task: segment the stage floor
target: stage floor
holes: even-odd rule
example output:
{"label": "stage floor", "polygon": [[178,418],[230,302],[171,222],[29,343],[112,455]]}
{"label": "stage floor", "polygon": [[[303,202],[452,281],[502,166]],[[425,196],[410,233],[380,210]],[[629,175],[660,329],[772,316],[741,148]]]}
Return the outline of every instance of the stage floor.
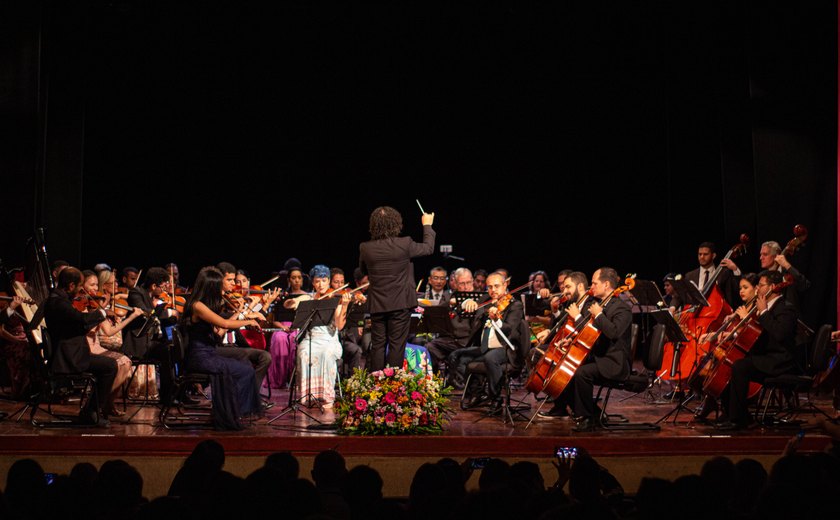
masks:
{"label": "stage floor", "polygon": [[[659,423],[661,430],[617,432],[601,430],[585,433],[571,432],[572,420],[536,417],[528,429],[526,418],[516,416],[514,424],[503,424],[500,417],[484,417],[482,409],[460,411],[458,395],[452,399],[453,416],[444,434],[425,436],[342,436],[333,431],[310,430],[320,424],[299,411],[269,422],[287,406],[288,392],[276,390],[270,398],[274,406],[248,428],[238,432],[217,432],[209,429],[169,430],[157,424],[157,408],[128,404],[126,417],[112,419],[110,428],[38,428],[30,425],[28,410],[18,422],[14,414],[20,407],[20,403],[0,402],[0,410],[10,414],[0,425],[0,454],[65,453],[80,452],[107,455],[161,455],[188,454],[200,438],[216,438],[223,442],[230,455],[265,455],[276,451],[287,450],[298,453],[311,453],[334,447],[346,454],[388,456],[426,455],[459,457],[468,456],[525,457],[547,456],[558,445],[583,446],[595,456],[651,456],[735,454],[779,454],[788,440],[799,428],[792,425],[769,427],[754,426],[744,431],[721,433],[710,426],[688,422],[692,417],[690,412],[682,411]],[[643,394],[633,395],[623,392],[614,392],[609,405],[609,413],[621,413],[634,422],[657,422],[678,404],[662,399],[660,393],[669,390],[668,384]],[[818,450],[824,447],[828,439],[820,430],[814,430],[805,437],[802,450]],[[316,408],[301,408],[324,423],[334,422],[335,414],[330,410],[321,411]],[[523,412],[529,419],[538,405],[532,395],[525,396],[524,390],[514,390],[514,397],[531,405],[531,410]],[[805,414],[800,416],[806,430],[814,429],[819,416]],[[830,399],[817,397],[815,404],[827,412],[831,412]],[[39,417],[47,418],[45,413],[39,411]],[[136,411],[130,422],[124,421]]]}
{"label": "stage floor", "polygon": [[[634,492],[643,478],[653,476],[672,479],[682,475],[699,472],[703,463],[714,455],[724,455],[736,460],[748,457],[757,459],[769,469],[799,427],[755,427],[742,431],[723,434],[708,426],[687,423],[692,414],[684,411],[660,423],[660,431],[613,432],[600,430],[587,433],[571,432],[571,420],[538,418],[526,429],[527,419],[516,417],[515,425],[503,424],[499,417],[482,417],[482,410],[460,411],[458,397],[452,398],[453,419],[443,434],[423,436],[342,436],[333,431],[308,429],[320,424],[302,413],[290,414],[269,423],[287,404],[288,392],[282,391],[272,394],[273,407],[250,427],[240,432],[217,432],[209,429],[167,430],[158,424],[156,407],[129,406],[126,418],[137,412],[130,422],[113,419],[109,428],[38,428],[30,425],[28,411],[18,422],[13,414],[21,404],[0,401],[0,410],[11,415],[0,422],[0,489],[5,485],[5,476],[12,462],[23,457],[35,458],[47,471],[67,474],[76,462],[91,462],[97,466],[109,459],[125,459],[144,475],[144,495],[150,497],[165,495],[176,471],[199,441],[212,438],[223,444],[226,454],[225,470],[243,477],[261,466],[268,453],[291,450],[301,463],[301,476],[308,477],[316,453],[331,448],[342,452],[349,468],[361,464],[372,466],[383,476],[385,496],[406,496],[415,471],[421,464],[448,457],[461,461],[468,457],[499,457],[509,461],[528,460],[538,465],[546,482],[551,484],[557,477],[552,461],[556,446],[572,446],[585,449],[616,476],[628,492]],[[622,414],[634,422],[657,422],[677,405],[661,399],[660,394],[669,390],[668,384],[641,395],[613,392],[608,411]],[[818,416],[802,415],[807,433],[800,447],[800,451],[821,451],[830,439],[816,427]],[[334,421],[334,412],[304,408],[306,412],[326,424]],[[513,395],[531,405],[530,417],[538,403],[518,389]],[[830,400],[825,398],[814,401],[822,410],[831,411]],[[476,489],[478,471],[468,483],[468,489]],[[46,414],[40,411],[38,417],[46,419]]]}

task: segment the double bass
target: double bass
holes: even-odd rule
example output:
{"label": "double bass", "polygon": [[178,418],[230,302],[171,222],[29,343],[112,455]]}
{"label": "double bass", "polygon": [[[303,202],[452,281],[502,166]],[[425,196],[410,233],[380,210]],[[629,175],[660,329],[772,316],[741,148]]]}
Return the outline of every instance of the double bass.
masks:
{"label": "double bass", "polygon": [[[712,275],[704,286],[699,289],[710,304],[706,307],[686,305],[679,312],[678,323],[688,342],[681,345],[679,358],[675,361],[674,357],[677,349],[673,342],[665,343],[662,363],[658,372],[664,380],[676,377],[687,380],[692,371],[699,356],[707,353],[698,349],[697,339],[708,331],[719,328],[727,315],[732,314],[732,308],[726,301],[717,284],[717,280],[725,267],[719,263]],[[739,238],[739,243],[730,248],[723,260],[736,258],[745,253],[750,239],[748,235],[742,234]]]}
{"label": "double bass", "polygon": [[[571,317],[566,323],[571,322],[573,329],[560,341],[552,340],[553,351],[547,360],[548,352],[543,358],[544,363],[535,365],[535,369],[529,378],[526,388],[536,394],[541,391],[553,398],[557,398],[566,388],[579,367],[582,365],[601,333],[594,325],[595,316],[590,315],[575,326]],[[633,277],[626,277],[624,285],[617,288],[601,302],[602,307],[606,307],[612,299],[624,292],[631,290],[636,285]]]}

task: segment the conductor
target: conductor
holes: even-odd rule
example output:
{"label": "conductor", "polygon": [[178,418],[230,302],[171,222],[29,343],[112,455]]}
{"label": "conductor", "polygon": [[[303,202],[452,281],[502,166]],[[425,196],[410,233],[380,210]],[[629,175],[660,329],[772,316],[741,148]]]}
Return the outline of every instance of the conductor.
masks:
{"label": "conductor", "polygon": [[369,310],[371,317],[371,371],[381,370],[386,366],[385,349],[388,344],[387,365],[394,367],[402,367],[406,342],[409,331],[411,309],[417,306],[412,258],[430,255],[434,250],[435,233],[432,227],[434,213],[423,213],[421,220],[423,227],[423,243],[414,242],[410,237],[401,237],[402,221],[400,213],[392,207],[384,206],[375,209],[371,214],[369,224],[371,240],[360,244],[360,256],[359,265],[363,275],[368,275],[370,284],[368,291]]}

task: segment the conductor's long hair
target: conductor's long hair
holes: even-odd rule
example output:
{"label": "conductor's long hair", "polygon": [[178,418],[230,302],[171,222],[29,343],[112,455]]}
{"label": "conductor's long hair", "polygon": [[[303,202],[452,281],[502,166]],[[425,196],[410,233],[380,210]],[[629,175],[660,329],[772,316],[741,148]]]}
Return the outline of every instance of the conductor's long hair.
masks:
{"label": "conductor's long hair", "polygon": [[181,320],[182,327],[191,325],[191,317],[193,314],[193,304],[199,301],[205,304],[209,309],[218,314],[222,310],[223,304],[222,294],[223,288],[223,280],[224,276],[220,270],[213,266],[209,266],[201,269],[198,275],[189,300],[184,310]]}
{"label": "conductor's long hair", "polygon": [[372,240],[377,240],[399,236],[403,227],[401,215],[396,209],[388,206],[383,206],[375,209],[371,214],[369,224],[369,229]]}

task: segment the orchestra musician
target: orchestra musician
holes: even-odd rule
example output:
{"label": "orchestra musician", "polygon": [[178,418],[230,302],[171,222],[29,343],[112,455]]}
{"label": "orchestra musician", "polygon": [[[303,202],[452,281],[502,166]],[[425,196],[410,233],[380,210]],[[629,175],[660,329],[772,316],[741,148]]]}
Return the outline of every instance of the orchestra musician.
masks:
{"label": "orchestra musician", "polygon": [[474,286],[473,289],[476,292],[486,292],[486,279],[488,275],[487,271],[483,269],[476,269],[473,275]]}
{"label": "orchestra musician", "polygon": [[[453,329],[453,335],[443,334],[424,345],[428,349],[434,370],[440,370],[442,364],[454,351],[468,347],[472,334],[473,316],[459,309],[455,308],[451,314],[451,321]],[[464,266],[455,270],[451,275],[456,281],[457,292],[474,292],[474,280],[471,271]],[[457,390],[463,388],[464,381],[450,365],[447,376],[449,381]]]}
{"label": "orchestra musician", "polygon": [[[362,361],[370,350],[370,339],[369,307],[368,300],[365,294],[365,289],[358,289],[357,295],[348,308],[345,328],[342,332],[342,343],[344,351],[344,361],[350,371],[363,366]],[[354,271],[354,279],[355,287],[358,288],[368,283],[368,277],[362,274],[358,267]]]}
{"label": "orchestra musician", "polygon": [[544,271],[540,270],[531,273],[530,277],[531,285],[530,289],[526,294],[534,298],[534,307],[535,313],[531,315],[526,314],[526,320],[531,328],[533,333],[537,334],[544,330],[551,325],[552,316],[551,303],[547,296],[550,293],[548,287],[548,274]]}
{"label": "orchestra musician", "polygon": [[[167,339],[164,334],[165,328],[175,325],[178,320],[178,314],[176,310],[167,307],[165,303],[157,303],[162,293],[170,290],[169,275],[166,270],[160,267],[152,267],[144,274],[144,284],[129,285],[127,302],[130,307],[138,308],[151,315],[143,319],[136,320],[123,329],[123,353],[133,359],[145,359],[154,360],[160,367],[160,397],[163,402],[168,402],[171,397],[172,383],[172,370]],[[123,272],[129,272],[126,267]]]}
{"label": "orchestra musician", "polygon": [[[754,300],[759,282],[759,278],[757,274],[753,273],[747,273],[740,276],[738,284],[741,301],[746,304]],[[695,411],[695,418],[700,422],[706,422],[706,419],[710,413],[718,409],[716,400],[707,395],[699,409]],[[698,338],[698,344],[702,345],[710,341],[715,335],[714,331],[709,331]],[[717,336],[717,340],[707,347],[713,350],[723,341],[727,339],[726,335],[722,334]],[[728,389],[725,389],[721,399],[727,403],[729,398]],[[743,306],[741,306],[735,311],[740,311],[740,315],[745,315],[749,309],[745,308],[741,310]],[[725,318],[725,323],[730,320],[738,313],[733,313]],[[724,412],[723,416],[728,417],[727,412]]]}
{"label": "orchestra musician", "polygon": [[295,313],[292,309],[290,300],[300,297],[307,294],[303,289],[304,278],[302,268],[294,266],[289,266],[287,272],[286,279],[288,284],[281,305],[275,305],[275,320],[271,326],[276,329],[272,334],[269,348],[272,360],[268,371],[269,376],[267,380],[273,388],[285,388],[289,383],[293,371],[297,346],[296,339],[298,331],[291,329]]}
{"label": "orchestra musician", "polygon": [[18,310],[25,300],[17,295],[11,297],[11,301],[0,301],[0,358],[5,360],[9,373],[11,388],[11,398],[25,398],[30,382],[30,375],[31,359],[29,349],[29,345],[24,327],[25,320]]}
{"label": "orchestra musician", "polygon": [[123,268],[121,280],[122,286],[129,290],[136,287],[137,282],[139,277],[139,270],[135,267],[128,266]]}
{"label": "orchestra musician", "polygon": [[[697,257],[699,265],[697,269],[690,271],[684,275],[684,279],[694,283],[701,291],[712,277],[716,268],[714,261],[717,256],[714,243],[705,240],[698,247]],[[726,301],[732,305],[738,301],[735,295],[737,283],[737,278],[742,273],[737,265],[730,259],[725,259],[720,263],[724,268],[719,275],[716,281],[719,290]],[[677,294],[671,300],[671,307],[678,309],[683,306]]]}
{"label": "orchestra musician", "polygon": [[[122,416],[123,412],[114,407],[114,399],[118,396],[123,384],[128,381],[131,373],[132,363],[128,357],[116,351],[107,349],[100,344],[100,337],[108,338],[118,336],[124,328],[138,317],[143,315],[143,311],[135,307],[131,313],[127,314],[125,319],[113,324],[109,316],[86,334],[91,354],[104,356],[114,359],[117,364],[117,372],[115,376],[109,397],[103,407],[103,412],[107,415]],[[93,271],[86,271],[82,272],[84,277],[83,288],[83,294],[96,296],[99,292],[99,277],[111,271],[102,270],[99,276]],[[103,295],[100,308],[107,309],[108,297]],[[98,310],[94,305],[87,308]]]}
{"label": "orchestra musician", "polygon": [[243,325],[257,327],[259,314],[251,311],[243,320],[225,319],[220,314],[223,309],[224,276],[220,270],[214,267],[204,267],[198,274],[191,297],[186,306],[180,322],[189,339],[186,363],[188,369],[210,374],[212,393],[212,412],[214,427],[221,430],[238,430],[244,428],[241,418],[248,415],[259,415],[262,411],[258,394],[255,371],[248,360],[222,356],[219,347],[221,337],[215,332],[219,329],[234,330]]}
{"label": "orchestra musician", "polygon": [[172,289],[174,294],[180,294],[186,291],[186,287],[181,286],[179,283],[179,269],[176,263],[169,263],[164,267],[170,274],[171,278],[174,282],[174,286]]}
{"label": "orchestra musician", "polygon": [[394,208],[383,206],[375,209],[371,214],[369,222],[370,241],[360,244],[359,266],[363,274],[368,275],[370,282],[368,292],[371,320],[371,371],[381,370],[386,364],[385,348],[388,344],[387,364],[393,367],[402,367],[410,323],[411,311],[417,304],[412,258],[432,254],[434,250],[435,233],[432,227],[435,213],[424,213],[421,218],[423,229],[423,243],[416,243],[409,237],[399,237],[402,227],[402,216]]}
{"label": "orchestra musician", "polygon": [[800,294],[810,288],[811,282],[797,269],[792,265],[782,252],[782,248],[777,241],[767,241],[762,244],[759,253],[759,261],[762,270],[780,271],[782,275],[791,275],[794,281],[793,285],[785,288],[783,295],[787,301],[793,304],[794,308],[798,311],[800,306]]}
{"label": "orchestra musician", "polygon": [[[100,426],[109,426],[102,409],[109,411],[111,390],[117,373],[117,362],[110,357],[91,353],[86,335],[106,319],[106,312],[100,309],[95,311],[84,313],[75,308],[72,301],[83,289],[83,277],[80,270],[67,266],[58,273],[57,287],[52,290],[44,305],[44,316],[49,332],[54,351],[52,357],[48,362],[49,370],[56,374],[91,372],[96,378],[95,398],[88,399],[80,413],[80,418]],[[98,408],[93,407],[93,403],[98,403]]]}
{"label": "orchestra musician", "polygon": [[[796,361],[795,350],[795,339],[797,323],[797,311],[793,304],[772,290],[784,280],[780,270],[764,270],[759,275],[759,282],[756,287],[756,315],[755,319],[763,330],[750,350],[747,356],[734,362],[732,366],[732,374],[729,386],[729,420],[716,425],[717,430],[739,430],[747,427],[749,419],[748,409],[748,389],[750,380],[760,383],[767,377],[800,371]],[[749,310],[742,306],[736,311],[742,319],[747,318]]]}
{"label": "orchestra musician", "polygon": [[[217,349],[220,356],[247,362],[253,366],[256,378],[257,391],[259,392],[271,362],[271,353],[265,350],[252,348],[239,331],[240,327],[230,327],[217,331],[221,339]],[[248,309],[243,299],[235,302],[240,307],[236,308],[225,307],[221,311],[221,316],[227,319],[241,320],[251,316],[256,316],[265,324],[265,316],[256,309]],[[222,274],[222,287],[225,295],[233,292],[236,285],[237,268],[228,262],[219,262],[216,267]],[[265,296],[269,297],[269,303],[278,296],[279,291],[273,291]]]}
{"label": "orchestra musician", "polygon": [[485,363],[487,376],[487,396],[481,396],[478,382],[467,389],[467,396],[461,406],[466,409],[477,405],[487,399],[490,403],[490,413],[497,413],[502,407],[501,384],[504,374],[502,365],[508,361],[508,352],[516,348],[522,338],[524,315],[522,303],[508,294],[505,275],[496,271],[489,275],[486,281],[490,304],[476,310],[476,301],[464,306],[467,311],[476,311],[472,326],[470,338],[478,341],[479,345],[456,350],[448,357],[450,367],[462,380],[466,380],[466,366],[473,361],[481,361]]}
{"label": "orchestra musician", "polygon": [[450,290],[447,287],[447,272],[445,268],[438,266],[431,269],[428,278],[427,288],[424,297],[434,302],[434,305],[448,306],[451,294]]}
{"label": "orchestra musician", "polygon": [[[342,355],[343,365],[347,366],[350,372],[362,366],[362,358],[364,350],[361,344],[361,338],[364,332],[357,332],[359,327],[364,328],[364,309],[367,300],[362,288],[356,292],[348,308],[345,327],[340,331],[340,339],[342,346]],[[344,271],[339,268],[330,268],[330,290],[337,290],[345,285]],[[366,277],[362,277],[363,281],[353,276],[357,288],[367,282]]]}
{"label": "orchestra musician", "polygon": [[[584,364],[578,368],[566,390],[570,393],[566,397],[572,404],[577,423],[571,430],[577,432],[586,432],[594,429],[598,421],[597,417],[600,413],[593,397],[594,383],[599,379],[620,380],[630,374],[630,327],[632,320],[632,312],[630,306],[619,298],[611,298],[605,307],[601,305],[604,299],[608,298],[619,285],[619,278],[615,270],[609,267],[603,267],[593,272],[590,289],[593,300],[586,310],[595,328],[599,330],[600,334]],[[576,321],[583,310],[570,306],[567,310],[569,316]]]}
{"label": "orchestra musician", "polygon": [[[310,327],[297,350],[297,387],[299,396],[313,395],[326,408],[331,408],[335,399],[335,385],[337,378],[337,361],[341,358],[342,350],[338,333],[346,325],[346,315],[352,296],[348,293],[343,293],[329,325],[318,325]],[[326,266],[318,264],[311,269],[309,275],[312,282],[314,299],[322,298],[330,292],[330,271]],[[300,302],[302,298],[292,300],[293,304]]]}
{"label": "orchestra musician", "polygon": [[[583,298],[588,290],[586,275],[582,272],[576,271],[571,271],[563,277],[562,290],[563,296],[566,300],[566,314],[558,311],[552,317],[551,329],[546,329],[537,335],[538,344],[542,344],[551,339],[550,332],[561,318],[565,321],[567,316],[574,316],[576,324],[589,317],[588,307],[595,300],[589,297]],[[570,416],[568,408],[575,406],[572,399],[573,393],[569,387],[554,400],[552,408],[537,414],[542,417],[553,417],[566,418]],[[552,303],[560,300],[552,297]]]}

